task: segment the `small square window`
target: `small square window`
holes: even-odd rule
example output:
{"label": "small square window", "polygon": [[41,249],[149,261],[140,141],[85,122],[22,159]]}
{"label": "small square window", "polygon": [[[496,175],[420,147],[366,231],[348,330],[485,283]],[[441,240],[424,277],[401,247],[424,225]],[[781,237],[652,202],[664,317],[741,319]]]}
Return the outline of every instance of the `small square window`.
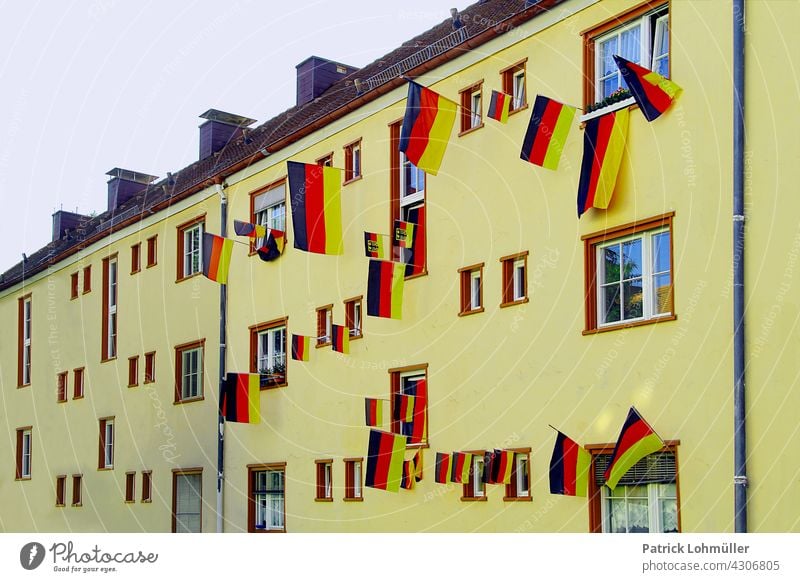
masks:
{"label": "small square window", "polygon": [[316,494],[315,501],[333,501],[332,478],[332,460],[328,459],[326,460],[319,460],[315,461],[316,469]]}
{"label": "small square window", "polygon": [[78,399],[83,398],[85,394],[84,385],[84,379],[85,375],[84,372],[84,368],[74,369],[73,398],[74,399]]}
{"label": "small square window", "polygon": [[345,467],[345,492],[344,501],[363,501],[363,481],[362,468],[363,458],[344,459]]}
{"label": "small square window", "polygon": [[203,390],[204,378],[203,369],[204,339],[175,347],[176,374],[174,402],[178,403],[203,399]]}
{"label": "small square window", "polygon": [[347,183],[361,178],[362,174],[361,162],[362,158],[361,145],[361,139],[344,147],[345,157],[345,183]]}
{"label": "small square window", "polygon": [[459,315],[466,315],[483,312],[483,263],[459,269],[460,283],[460,308]]}
{"label": "small square window", "polygon": [[332,304],[318,308],[317,309],[317,347],[331,345],[332,341],[332,321],[333,317],[332,312]]}
{"label": "small square window", "polygon": [[523,303],[528,301],[527,288],[527,259],[528,251],[501,258],[503,283],[502,286],[502,300],[501,307],[505,307],[518,304]]}
{"label": "small square window", "polygon": [[362,328],[362,297],[360,296],[345,301],[346,327],[349,329],[350,339],[357,339],[363,337]]}
{"label": "small square window", "polygon": [[476,84],[460,91],[461,99],[461,123],[460,127],[461,134],[478,128],[483,126],[482,111],[482,81]]}

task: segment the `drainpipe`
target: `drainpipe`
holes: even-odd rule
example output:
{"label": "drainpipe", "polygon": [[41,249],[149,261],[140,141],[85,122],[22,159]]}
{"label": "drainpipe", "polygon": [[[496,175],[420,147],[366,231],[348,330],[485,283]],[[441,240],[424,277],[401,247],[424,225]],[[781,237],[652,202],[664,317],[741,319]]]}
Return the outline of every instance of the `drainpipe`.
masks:
{"label": "drainpipe", "polygon": [[[224,436],[225,422],[223,417],[218,411],[217,444],[217,485],[216,508],[216,533],[223,533],[223,495],[224,473]],[[220,310],[219,327],[219,390],[218,394],[222,394],[226,372],[226,330],[227,284],[220,284],[219,306]],[[220,215],[221,219],[220,230],[220,236],[227,237],[227,199],[223,185],[218,180],[215,184],[215,189],[220,198]]]}
{"label": "drainpipe", "polygon": [[744,189],[744,154],[745,132],[744,114],[745,80],[744,45],[745,19],[745,0],[733,0],[733,82],[734,86],[733,139],[733,266],[734,284],[733,288],[734,342],[734,503],[735,510],[734,523],[736,533],[747,533],[747,489],[748,483],[746,467],[745,354],[745,316],[744,277],[745,242]]}

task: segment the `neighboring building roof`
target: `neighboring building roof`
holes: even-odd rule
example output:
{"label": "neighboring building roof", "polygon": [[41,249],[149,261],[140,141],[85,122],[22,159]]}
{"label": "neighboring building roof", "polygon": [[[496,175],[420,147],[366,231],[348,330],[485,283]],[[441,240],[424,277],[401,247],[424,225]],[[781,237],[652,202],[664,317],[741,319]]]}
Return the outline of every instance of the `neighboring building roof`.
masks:
{"label": "neighboring building roof", "polygon": [[[211,180],[223,178],[265,157],[261,150],[273,152],[278,150],[402,84],[399,74],[421,74],[508,31],[515,26],[547,11],[564,0],[541,0],[535,3],[524,0],[487,0],[472,5],[461,12],[462,32],[458,32],[458,43],[440,54],[419,52],[454,33],[450,18],[408,41],[398,48],[333,85],[318,98],[306,104],[293,107],[256,127],[218,153],[198,161],[155,183],[114,210],[105,212],[89,219],[84,227],[46,245],[0,275],[0,290],[6,289],[42,271],[84,248],[116,231],[199,191]],[[373,80],[360,95],[356,89],[354,79]],[[392,77],[386,80],[379,78],[382,72],[392,73]],[[411,68],[404,70],[395,66],[402,62]]]}

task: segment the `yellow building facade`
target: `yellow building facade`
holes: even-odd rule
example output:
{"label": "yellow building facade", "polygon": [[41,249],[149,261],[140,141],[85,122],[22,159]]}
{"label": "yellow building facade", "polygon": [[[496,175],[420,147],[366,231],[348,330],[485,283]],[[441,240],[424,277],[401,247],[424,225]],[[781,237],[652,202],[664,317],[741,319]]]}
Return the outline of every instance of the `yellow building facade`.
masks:
{"label": "yellow building facade", "polygon": [[[447,35],[460,43],[400,72],[460,104],[459,112],[439,174],[426,176],[405,164],[396,144],[406,104],[406,85],[394,74],[384,82],[349,71],[326,92],[295,109],[297,128],[269,142],[275,119],[237,139],[226,159],[193,183],[161,181],[131,198],[150,211],[131,214],[83,239],[74,229],[3,276],[0,317],[6,329],[0,356],[4,446],[0,450],[1,531],[216,531],[220,286],[200,274],[200,232],[221,233],[221,198],[227,202],[227,235],[235,240],[227,288],[226,367],[230,373],[272,369],[276,380],[260,394],[261,424],[225,423],[223,509],[224,531],[582,532],[595,531],[733,532],[732,115],[732,10],[729,2],[657,2],[569,0],[562,2],[490,2],[472,5],[460,14],[461,29],[448,21],[418,38],[420,49]],[[782,118],[798,101],[793,72],[800,49],[796,36],[780,34],[780,24],[800,18],[795,2],[746,2],[746,306],[748,515],[750,532],[797,531],[800,451],[793,445],[800,394],[797,384],[797,265],[800,237],[791,188],[800,181],[800,138]],[[585,116],[573,124],[556,172],[529,164],[519,154],[536,94],[583,107],[607,96],[619,80],[603,68],[602,53],[636,50],[641,63],[665,70],[684,91],[662,117],[649,124],[632,104],[627,141],[611,207],[575,217]],[[427,382],[427,444],[420,449],[424,476],[411,491],[388,492],[364,487],[369,431],[364,418],[364,398],[385,398],[422,378]],[[286,161],[323,162],[332,156],[331,165],[348,170],[341,190],[344,255],[317,255],[294,249]],[[390,234],[394,219],[407,218],[424,207],[426,270],[406,280],[401,320],[368,317],[364,231]],[[637,466],[647,473],[611,491],[602,485],[601,467],[633,405],[669,446]],[[434,482],[436,452],[513,450],[514,472],[510,485]],[[594,457],[589,499],[550,494],[548,472],[555,434],[552,425],[586,447]],[[264,263],[233,230],[234,219],[286,229],[288,244],[280,259]],[[333,352],[325,338],[327,320],[354,328],[348,355]],[[487,117],[491,90],[506,91],[515,98],[507,125]],[[290,359],[291,334],[313,336],[308,363]],[[621,256],[635,266],[621,275],[607,265]],[[340,103],[330,94],[345,85],[353,99]]]}

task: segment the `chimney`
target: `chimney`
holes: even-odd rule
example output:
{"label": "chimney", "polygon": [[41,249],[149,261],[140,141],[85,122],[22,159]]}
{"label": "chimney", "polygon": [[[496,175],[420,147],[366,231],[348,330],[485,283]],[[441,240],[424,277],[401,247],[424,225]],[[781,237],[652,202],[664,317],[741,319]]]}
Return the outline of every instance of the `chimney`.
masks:
{"label": "chimney", "polygon": [[244,129],[253,124],[256,120],[214,109],[210,109],[199,116],[207,121],[199,125],[200,131],[199,160],[204,159],[224,149],[229,143],[242,135]]}
{"label": "chimney", "polygon": [[324,59],[316,56],[312,56],[296,66],[297,72],[297,106],[313,101],[334,84],[343,78],[358,70],[358,68]]}
{"label": "chimney", "polygon": [[138,172],[118,168],[114,168],[105,174],[112,177],[108,182],[108,211],[114,211],[136,194],[146,189],[150,183],[157,179],[157,176],[150,175]]}
{"label": "chimney", "polygon": [[67,230],[73,230],[77,228],[83,228],[90,219],[90,217],[76,213],[60,210],[52,214],[52,240],[53,242],[64,237]]}

